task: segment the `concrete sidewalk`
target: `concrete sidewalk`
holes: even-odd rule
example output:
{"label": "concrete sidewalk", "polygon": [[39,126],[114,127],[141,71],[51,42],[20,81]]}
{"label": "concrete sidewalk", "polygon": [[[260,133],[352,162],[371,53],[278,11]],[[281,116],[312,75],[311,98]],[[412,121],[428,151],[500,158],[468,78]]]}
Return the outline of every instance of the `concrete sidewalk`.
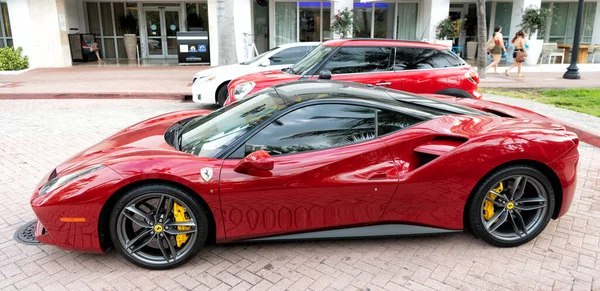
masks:
{"label": "concrete sidewalk", "polygon": [[600,125],[600,118],[595,116],[564,109],[549,105],[530,100],[514,98],[484,93],[483,99],[503,103],[527,109],[542,114],[555,120],[566,127],[569,130],[574,132],[578,135],[580,140],[587,143],[600,148],[600,128],[597,126]]}
{"label": "concrete sidewalk", "polygon": [[479,87],[522,88],[529,88],[533,89],[548,88],[593,88],[600,87],[600,64],[579,64],[578,67],[582,79],[576,80],[563,79],[563,75],[566,71],[569,64],[545,64],[533,66],[523,66],[522,73],[525,77],[517,77],[517,71],[514,67],[507,78],[503,72],[508,68],[507,64],[497,68],[499,74],[494,74],[492,69],[489,70],[485,79],[481,79]]}
{"label": "concrete sidewalk", "polygon": [[182,99],[184,95],[191,95],[191,82],[195,73],[209,67],[203,66],[172,66],[150,67],[135,67],[99,66],[95,67],[83,66],[75,66],[67,68],[35,69],[20,74],[0,75],[0,99],[42,99],[65,98],[121,98]]}

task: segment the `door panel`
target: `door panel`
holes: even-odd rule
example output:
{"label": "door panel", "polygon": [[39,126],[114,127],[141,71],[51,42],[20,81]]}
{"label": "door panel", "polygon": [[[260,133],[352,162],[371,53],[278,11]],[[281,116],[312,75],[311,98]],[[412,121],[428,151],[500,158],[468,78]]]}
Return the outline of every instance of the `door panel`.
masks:
{"label": "door panel", "polygon": [[251,175],[238,173],[233,170],[240,159],[225,160],[221,171],[220,192],[227,239],[232,240],[328,228],[332,228],[373,223],[378,221],[390,200],[396,188],[398,180],[396,167],[386,144],[376,139],[357,144],[317,151],[277,156],[273,157],[274,169],[270,171],[253,171]]}

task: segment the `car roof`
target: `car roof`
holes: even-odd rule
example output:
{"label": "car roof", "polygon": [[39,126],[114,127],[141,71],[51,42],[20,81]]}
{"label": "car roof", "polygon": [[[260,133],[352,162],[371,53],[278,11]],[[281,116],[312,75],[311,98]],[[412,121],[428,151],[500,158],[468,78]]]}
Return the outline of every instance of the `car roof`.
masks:
{"label": "car roof", "polygon": [[402,40],[388,39],[366,38],[357,38],[353,39],[339,39],[331,40],[323,42],[323,45],[336,47],[341,46],[381,46],[404,47],[411,47],[430,48],[434,49],[443,50],[449,49],[449,47],[440,44],[436,44],[425,42],[420,41]]}
{"label": "car roof", "polygon": [[292,43],[284,44],[277,46],[280,48],[301,47],[299,46],[317,46],[321,44],[320,42],[299,42],[295,43]]}
{"label": "car roof", "polygon": [[294,104],[315,100],[326,100],[361,101],[388,107],[392,106],[396,109],[403,109],[408,110],[421,116],[428,116],[432,117],[452,114],[475,115],[482,115],[491,116],[491,114],[471,108],[439,100],[401,91],[388,89],[375,86],[351,82],[324,80],[300,80],[276,85],[272,87],[285,102],[288,107]]}

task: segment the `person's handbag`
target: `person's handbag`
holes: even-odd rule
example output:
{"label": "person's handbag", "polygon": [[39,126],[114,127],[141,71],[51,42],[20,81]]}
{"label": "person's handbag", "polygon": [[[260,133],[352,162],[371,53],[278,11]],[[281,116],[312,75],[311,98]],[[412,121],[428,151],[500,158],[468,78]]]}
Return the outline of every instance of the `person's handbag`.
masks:
{"label": "person's handbag", "polygon": [[522,51],[518,51],[516,55],[515,61],[520,63],[525,62],[527,55],[526,53]]}
{"label": "person's handbag", "polygon": [[490,38],[490,40],[488,40],[487,45],[487,49],[490,51],[494,49],[496,45],[495,42],[494,38]]}

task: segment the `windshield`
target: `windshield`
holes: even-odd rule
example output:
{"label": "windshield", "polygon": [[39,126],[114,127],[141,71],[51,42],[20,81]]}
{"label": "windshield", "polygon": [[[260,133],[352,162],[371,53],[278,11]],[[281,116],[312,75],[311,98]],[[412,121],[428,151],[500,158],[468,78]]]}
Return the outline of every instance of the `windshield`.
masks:
{"label": "windshield", "polygon": [[215,111],[208,115],[195,118],[186,123],[182,129],[181,151],[198,156],[214,158],[220,152],[242,135],[261,123],[273,114],[285,107],[285,103],[277,94],[274,90],[271,90],[239,101]]}
{"label": "windshield", "polygon": [[307,72],[317,63],[321,60],[335,48],[333,47],[322,45],[320,45],[312,51],[293,66],[288,71],[296,75],[303,75]]}
{"label": "windshield", "polygon": [[259,62],[262,59],[267,55],[278,49],[279,49],[279,47],[275,47],[275,48],[269,50],[249,60],[245,62],[239,63],[243,65],[248,65]]}

